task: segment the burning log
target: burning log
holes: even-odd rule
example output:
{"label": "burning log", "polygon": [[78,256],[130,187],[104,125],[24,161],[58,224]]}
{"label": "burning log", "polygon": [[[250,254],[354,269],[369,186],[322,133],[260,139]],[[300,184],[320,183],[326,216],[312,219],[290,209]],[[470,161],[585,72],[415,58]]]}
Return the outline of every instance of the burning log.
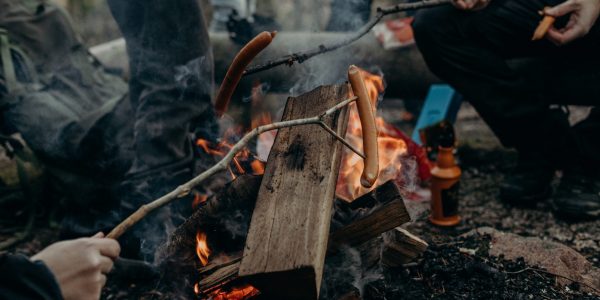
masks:
{"label": "burning log", "polygon": [[263,176],[242,175],[235,179],[214,196],[209,199],[201,206],[181,225],[174,232],[163,256],[180,260],[184,260],[193,266],[196,261],[195,254],[190,250],[195,248],[196,243],[195,236],[200,228],[210,236],[219,236],[223,238],[219,239],[211,239],[216,243],[227,240],[226,245],[216,245],[220,251],[239,251],[243,246],[246,238],[239,240],[234,237],[227,239],[225,237],[229,238],[230,233],[225,231],[226,227],[223,223],[227,220],[232,220],[236,214],[247,218],[247,222],[244,220],[236,220],[241,224],[249,223],[251,214],[256,202],[261,181]]}
{"label": "burning log", "polygon": [[419,256],[427,249],[428,245],[426,242],[402,228],[396,228],[384,235],[384,244],[381,255],[381,263],[386,266],[391,267],[398,267],[410,262]]}
{"label": "burning log", "polygon": [[335,252],[340,245],[345,244],[351,246],[356,246],[368,241],[378,236],[383,233],[388,231],[409,221],[410,218],[403,202],[402,198],[398,196],[398,198],[375,209],[370,215],[360,219],[334,232],[329,239],[329,251]]}
{"label": "burning log", "polygon": [[[388,181],[371,192],[362,196],[350,204],[341,200],[336,201],[336,215],[349,215],[351,210],[355,212],[355,217],[350,221],[346,220],[347,224],[334,231],[330,236],[330,242],[333,238],[335,242],[328,244],[327,256],[336,254],[340,245],[347,245],[356,246],[363,256],[369,257],[367,265],[371,266],[379,262],[379,251],[381,243],[381,234],[405,223],[410,220],[397,186],[392,181]],[[200,270],[200,276],[199,289],[201,293],[207,294],[223,286],[249,283],[255,283],[245,278],[240,278],[238,273],[241,257],[237,257],[226,263],[206,266]],[[264,288],[264,292],[268,292],[274,285],[270,285]],[[339,219],[344,218],[340,216],[333,216]]]}
{"label": "burning log", "polygon": [[[340,163],[343,145],[319,127],[311,125],[280,130],[272,147],[253,213],[239,272],[240,277],[247,277],[258,289],[278,298],[317,299],[319,290],[327,246],[332,206]],[[286,120],[302,118],[316,114],[334,105],[349,94],[346,85],[321,87],[301,96],[289,98],[282,119]],[[325,118],[324,122],[342,137],[346,131],[348,109],[342,109],[337,116]]]}

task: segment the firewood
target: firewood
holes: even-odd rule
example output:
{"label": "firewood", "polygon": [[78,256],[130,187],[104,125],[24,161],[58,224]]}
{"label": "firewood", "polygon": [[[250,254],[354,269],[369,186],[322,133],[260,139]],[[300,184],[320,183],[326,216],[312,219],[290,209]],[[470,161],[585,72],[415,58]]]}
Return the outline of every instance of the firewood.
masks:
{"label": "firewood", "polygon": [[205,294],[209,293],[218,288],[227,284],[232,284],[234,280],[236,280],[240,277],[238,276],[241,257],[239,257],[225,264],[216,266],[211,270],[212,272],[209,276],[203,277],[199,283],[199,285],[201,288],[201,292]]}
{"label": "firewood", "polygon": [[[250,282],[262,292],[271,297],[283,299],[318,299],[327,245],[333,200],[343,145],[339,143],[328,133],[317,126],[308,125],[279,130],[269,156],[253,214],[239,273],[240,277],[247,277]],[[338,86],[323,86],[301,96],[289,98],[282,119],[289,120],[315,115],[338,103],[348,95],[347,85]],[[324,122],[340,136],[345,134],[349,111],[345,108],[336,116],[326,118]]]}
{"label": "firewood", "polygon": [[426,242],[402,228],[396,228],[388,232],[384,236],[384,243],[381,255],[381,263],[386,266],[391,267],[397,267],[412,261],[422,254],[427,249],[428,245]]}
{"label": "firewood", "polygon": [[[382,240],[380,236],[384,232],[402,224],[410,220],[400,195],[398,187],[391,181],[390,181],[357,199],[358,203],[354,205],[354,209],[361,210],[372,208],[367,214],[355,220],[351,223],[334,232],[329,236],[336,237],[336,242],[328,244],[328,250],[327,255],[334,255],[337,251],[337,247],[344,244],[356,246],[366,259],[366,263],[367,267],[374,265],[379,261],[379,247],[370,244],[372,240],[374,244],[381,244]],[[240,258],[235,258],[226,264],[208,266],[200,270],[201,277],[203,277],[199,284],[201,291],[206,292],[230,282],[240,279],[237,273],[229,267],[232,263],[239,267],[237,260]],[[377,224],[367,229],[372,231],[368,233],[359,228],[365,224]],[[387,216],[392,221],[382,220],[383,215]],[[272,286],[267,286],[264,291],[267,293]],[[339,202],[346,206],[352,205],[343,202]],[[382,221],[384,224],[380,226],[376,223]],[[223,271],[216,271],[222,268],[227,268]],[[371,241],[362,242],[367,238]],[[388,209],[389,213],[382,213]],[[399,224],[394,226],[389,224]],[[376,205],[380,205],[377,207],[372,207]]]}
{"label": "firewood", "polygon": [[[230,234],[221,232],[227,228],[222,224],[229,218],[231,220],[233,214],[239,213],[248,218],[248,224],[253,210],[262,178],[262,176],[242,175],[237,178],[227,185],[215,195],[211,197],[201,206],[181,225],[174,231],[166,248],[162,255],[163,257],[189,261],[193,264],[198,261],[194,250],[196,242],[195,236],[198,230],[206,232],[211,246],[217,246],[219,251],[226,251],[230,249],[234,251],[238,251],[242,249],[245,238],[240,239],[242,240],[218,238],[216,237]],[[241,225],[245,222],[240,221]]]}
{"label": "firewood", "polygon": [[336,252],[340,245],[345,244],[351,246],[359,245],[372,239],[411,220],[401,197],[375,209],[371,214],[352,223],[338,230],[331,235],[329,241],[329,251]]}

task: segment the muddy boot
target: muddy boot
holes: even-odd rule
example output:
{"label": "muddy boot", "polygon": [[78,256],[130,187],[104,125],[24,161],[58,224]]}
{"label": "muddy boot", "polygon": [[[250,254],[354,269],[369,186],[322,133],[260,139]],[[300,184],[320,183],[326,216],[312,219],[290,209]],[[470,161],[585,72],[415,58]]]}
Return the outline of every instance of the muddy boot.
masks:
{"label": "muddy boot", "polygon": [[538,201],[548,197],[551,193],[551,182],[554,178],[555,172],[554,168],[544,160],[541,156],[534,153],[524,153],[519,155],[519,159],[518,164],[514,171],[506,175],[506,177],[500,188],[500,196],[502,200],[512,205],[525,206],[530,206],[535,205]]}
{"label": "muddy boot", "polygon": [[556,215],[569,220],[578,221],[594,219],[600,218],[600,176],[596,175],[591,175],[578,171],[566,170],[559,186],[553,198],[553,208]]}

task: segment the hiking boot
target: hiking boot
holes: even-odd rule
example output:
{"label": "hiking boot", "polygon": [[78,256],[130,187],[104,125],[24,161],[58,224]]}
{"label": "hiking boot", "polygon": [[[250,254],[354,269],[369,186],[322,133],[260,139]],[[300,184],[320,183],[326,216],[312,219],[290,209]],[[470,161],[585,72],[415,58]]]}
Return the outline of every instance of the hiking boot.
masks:
{"label": "hiking boot", "polygon": [[541,159],[541,156],[531,155],[520,155],[518,164],[515,170],[511,173],[507,174],[504,181],[500,186],[500,198],[509,204],[523,206],[532,206],[538,201],[547,198],[551,193],[551,183],[555,174],[555,170],[547,163]]}
{"label": "hiking boot", "polygon": [[553,198],[553,207],[556,215],[567,219],[580,221],[600,218],[600,176],[591,176],[581,172],[573,171],[565,171],[558,188]]}

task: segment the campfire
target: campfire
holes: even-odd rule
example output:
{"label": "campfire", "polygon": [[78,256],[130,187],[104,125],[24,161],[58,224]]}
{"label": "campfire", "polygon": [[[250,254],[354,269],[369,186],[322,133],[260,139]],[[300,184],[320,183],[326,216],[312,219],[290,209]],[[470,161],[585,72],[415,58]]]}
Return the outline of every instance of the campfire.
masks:
{"label": "campfire", "polygon": [[[406,137],[398,130],[378,116],[376,120],[379,151],[378,161],[380,166],[378,179],[372,187],[368,188],[361,185],[360,179],[363,168],[363,158],[346,147],[340,153],[339,175],[334,186],[336,196],[338,200],[335,205],[336,213],[333,220],[343,225],[331,225],[338,230],[329,235],[329,253],[335,253],[342,244],[359,245],[407,221],[407,215],[397,186],[403,186],[405,176],[402,161],[406,160],[409,150]],[[201,298],[212,299],[250,299],[260,294],[260,290],[246,280],[237,280],[241,264],[240,252],[226,253],[211,247],[220,236],[208,234],[204,226],[199,226],[195,236],[195,252],[197,256],[197,263],[202,267],[199,281],[194,284],[194,293]],[[245,148],[234,157],[227,170],[234,183],[240,181],[242,176],[258,176],[264,174],[266,162],[260,160],[259,156],[266,159],[276,140],[274,134],[263,134],[258,138],[255,152]],[[198,150],[219,160],[233,147],[236,137],[243,135],[243,126],[230,129],[216,143],[200,138],[196,143]],[[352,106],[347,110],[348,123],[344,131],[346,140],[359,151],[363,151],[362,128],[356,106]],[[377,104],[384,89],[383,77],[361,70],[366,85],[373,110],[376,110]],[[196,193],[193,206],[198,208],[196,215],[207,214],[202,212],[208,201],[222,201],[223,195],[211,195]],[[267,112],[258,112],[253,116],[250,130],[262,125],[271,123],[272,116]],[[217,273],[222,266],[231,267],[231,262],[235,267],[234,278],[226,276],[208,284],[206,277],[223,276]],[[396,260],[393,256],[398,254],[397,250],[390,250],[389,243],[385,247],[388,254],[386,262],[393,265]],[[355,232],[357,224],[367,225],[374,230],[367,234]],[[253,92],[252,100],[254,104],[261,100],[259,93]],[[353,95],[346,91],[342,96],[349,97]],[[381,220],[387,217],[395,217],[395,220]],[[244,212],[252,216],[253,211]],[[244,199],[251,202],[257,199]],[[295,153],[302,150],[294,148]],[[195,223],[188,221],[188,225]],[[407,240],[414,240],[412,236]]]}

